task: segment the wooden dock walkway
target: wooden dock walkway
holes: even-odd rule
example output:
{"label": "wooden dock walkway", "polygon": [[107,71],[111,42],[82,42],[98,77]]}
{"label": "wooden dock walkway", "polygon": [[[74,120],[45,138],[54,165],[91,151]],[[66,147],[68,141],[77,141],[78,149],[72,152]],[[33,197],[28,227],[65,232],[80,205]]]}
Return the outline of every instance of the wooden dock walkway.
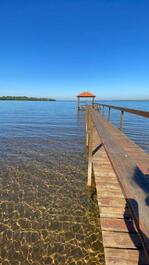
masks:
{"label": "wooden dock walkway", "polygon": [[[106,265],[145,265],[149,264],[149,155],[147,154],[118,129],[113,126],[102,117],[97,110],[90,106],[86,107],[87,114],[86,117],[86,144],[88,147],[89,158],[88,167],[88,186],[96,185],[97,197],[100,215],[100,221],[102,233]],[[149,111],[145,113],[145,117],[149,117]]]}

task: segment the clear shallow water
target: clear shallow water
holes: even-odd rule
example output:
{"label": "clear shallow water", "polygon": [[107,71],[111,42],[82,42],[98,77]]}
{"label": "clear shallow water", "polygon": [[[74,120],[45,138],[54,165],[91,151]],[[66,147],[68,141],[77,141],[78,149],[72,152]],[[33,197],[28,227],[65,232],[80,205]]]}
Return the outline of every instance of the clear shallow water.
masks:
{"label": "clear shallow water", "polygon": [[[71,265],[88,265],[103,264],[103,253],[96,200],[91,200],[91,193],[87,191],[86,187],[87,169],[87,164],[84,143],[84,113],[76,114],[76,102],[0,102],[0,199],[1,203],[0,212],[0,228],[1,234],[0,249],[1,253],[0,264],[22,264],[26,265],[30,264]],[[148,152],[149,122],[147,119],[138,118],[134,114],[129,117],[125,116],[124,129],[132,139],[141,145]],[[112,102],[105,103],[139,109],[149,110],[149,102]],[[112,111],[112,118],[113,123],[119,126],[119,112]]]}
{"label": "clear shallow water", "polygon": [[78,116],[76,110],[76,104],[71,102],[0,102],[0,140],[1,144],[0,153],[0,195],[1,207],[0,206],[1,253],[0,264],[22,264],[26,265],[31,264],[55,264],[64,265],[99,264],[103,264],[103,251],[101,241],[101,236],[98,218],[97,203],[91,199],[91,193],[87,191],[86,186],[87,166],[84,145],[84,114],[82,113]]}

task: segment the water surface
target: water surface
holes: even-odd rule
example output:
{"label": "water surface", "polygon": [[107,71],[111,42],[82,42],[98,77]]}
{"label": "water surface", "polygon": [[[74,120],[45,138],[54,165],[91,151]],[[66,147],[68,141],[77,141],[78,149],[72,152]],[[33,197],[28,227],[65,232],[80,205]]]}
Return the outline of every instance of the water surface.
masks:
{"label": "water surface", "polygon": [[22,264],[26,265],[30,264],[39,265],[45,264],[64,265],[103,264],[104,262],[98,211],[96,201],[91,198],[92,193],[88,192],[86,187],[87,175],[87,164],[84,146],[84,114],[82,113],[78,116],[76,110],[76,104],[71,102],[17,102],[0,102],[0,140],[1,144],[0,153],[0,191],[1,205],[0,209],[1,251],[1,264]]}

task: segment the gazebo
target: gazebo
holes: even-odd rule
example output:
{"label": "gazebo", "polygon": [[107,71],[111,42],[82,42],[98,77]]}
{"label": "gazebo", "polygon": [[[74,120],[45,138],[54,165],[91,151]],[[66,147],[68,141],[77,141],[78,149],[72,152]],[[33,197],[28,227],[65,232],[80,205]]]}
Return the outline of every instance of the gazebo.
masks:
{"label": "gazebo", "polygon": [[84,92],[80,93],[78,96],[77,94],[78,104],[78,110],[82,109],[81,108],[80,101],[81,98],[91,98],[92,102],[92,106],[94,103],[94,101],[96,96],[90,92]]}

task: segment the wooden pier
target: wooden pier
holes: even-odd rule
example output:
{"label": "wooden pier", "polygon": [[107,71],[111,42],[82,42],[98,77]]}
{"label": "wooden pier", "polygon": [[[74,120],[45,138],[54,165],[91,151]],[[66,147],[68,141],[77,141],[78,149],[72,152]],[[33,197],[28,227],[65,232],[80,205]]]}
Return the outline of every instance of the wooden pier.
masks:
{"label": "wooden pier", "polygon": [[[88,186],[96,185],[97,197],[100,215],[100,219],[105,257],[105,265],[145,265],[149,264],[149,155],[143,151],[140,147],[133,142],[122,132],[123,120],[123,114],[125,111],[148,118],[149,118],[149,112],[138,111],[122,108],[118,108],[121,112],[120,127],[121,131],[110,123],[110,110],[115,106],[103,105],[102,106],[103,107],[109,107],[108,120],[107,122],[100,113],[91,106],[86,106],[86,144],[88,148]],[[95,109],[99,109],[102,108],[98,104]]]}

